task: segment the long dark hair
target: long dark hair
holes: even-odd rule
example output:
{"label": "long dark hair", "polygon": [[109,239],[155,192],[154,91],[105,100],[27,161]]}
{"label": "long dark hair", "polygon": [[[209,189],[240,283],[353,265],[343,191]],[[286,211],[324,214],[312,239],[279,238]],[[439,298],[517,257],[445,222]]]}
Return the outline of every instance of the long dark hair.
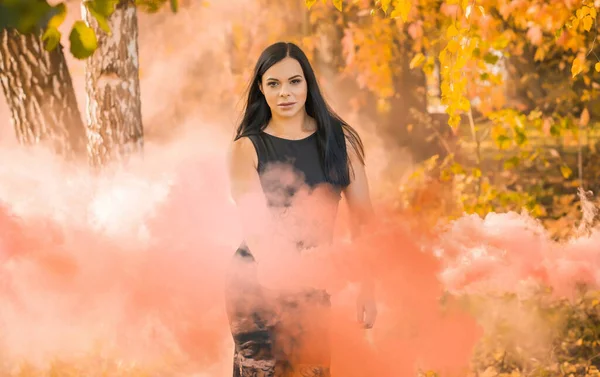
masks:
{"label": "long dark hair", "polygon": [[307,84],[308,93],[305,106],[307,114],[315,119],[317,127],[316,136],[321,159],[328,183],[342,187],[349,185],[351,178],[350,172],[352,168],[348,158],[348,152],[346,148],[346,139],[358,155],[360,163],[364,164],[364,149],[361,141],[356,131],[340,118],[328,105],[322,95],[314,72],[307,57],[299,47],[293,43],[279,42],[266,48],[260,56],[255,66],[253,77],[250,81],[243,118],[237,129],[235,140],[245,136],[259,134],[268,124],[272,116],[271,111],[259,86],[266,71],[271,67],[285,58],[290,57],[298,61],[303,71]]}

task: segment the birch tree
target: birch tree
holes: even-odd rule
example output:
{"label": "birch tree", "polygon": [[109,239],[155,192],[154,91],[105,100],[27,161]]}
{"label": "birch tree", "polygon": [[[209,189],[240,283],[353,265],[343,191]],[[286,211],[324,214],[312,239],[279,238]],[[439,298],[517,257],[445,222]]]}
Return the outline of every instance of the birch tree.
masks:
{"label": "birch tree", "polygon": [[140,154],[143,149],[143,132],[139,77],[138,40],[138,25],[136,4],[131,0],[119,0],[106,19],[93,17],[93,8],[83,7],[84,18],[97,37],[98,42],[97,49],[86,61],[86,81],[88,145],[91,166],[101,166],[112,160],[126,160],[131,154]]}
{"label": "birch tree", "polygon": [[[0,82],[11,113],[11,119],[18,141],[24,145],[42,144],[47,146],[57,153],[68,158],[72,158],[85,156],[85,128],[82,122],[70,74],[65,58],[62,45],[52,38],[52,33],[44,33],[40,24],[45,22],[41,17],[28,24],[16,22],[24,15],[4,5],[0,5],[0,49]],[[38,7],[37,15],[46,12],[51,16],[46,25],[51,28],[64,17],[64,8],[60,7],[53,8],[46,4]],[[47,49],[48,44],[54,44],[51,49]],[[36,14],[34,7],[32,13]]]}

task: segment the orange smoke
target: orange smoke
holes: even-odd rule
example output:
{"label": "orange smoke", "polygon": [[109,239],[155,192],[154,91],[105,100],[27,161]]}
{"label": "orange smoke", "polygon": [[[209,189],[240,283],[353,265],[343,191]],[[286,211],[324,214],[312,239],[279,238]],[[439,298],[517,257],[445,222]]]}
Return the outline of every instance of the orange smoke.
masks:
{"label": "orange smoke", "polygon": [[[227,138],[208,140],[224,148],[198,149],[199,138],[190,144],[180,142],[178,154],[154,151],[145,162],[134,163],[128,170],[94,177],[78,169],[45,167],[33,160],[19,162],[21,175],[4,169],[0,176],[12,178],[0,184],[0,210],[1,330],[9,361],[28,360],[44,365],[55,358],[68,360],[99,348],[121,359],[154,365],[158,363],[218,375],[230,373],[232,348],[224,302],[224,279],[231,257],[242,238],[237,212],[228,195],[224,153]],[[439,303],[445,289],[436,277],[442,267],[430,250],[422,248],[415,235],[382,207],[379,221],[362,240],[348,244],[341,233],[332,246],[314,250],[300,258],[291,254],[279,255],[275,265],[265,267],[262,278],[269,277],[272,287],[287,281],[289,290],[303,284],[327,287],[332,295],[331,334],[333,374],[352,377],[370,375],[387,376],[410,375],[418,367],[456,372],[468,365],[471,350],[479,335],[475,321],[453,307],[442,308]],[[355,318],[355,282],[370,271],[376,278],[380,314],[374,330],[362,330]],[[313,209],[305,202],[302,211],[320,211],[319,201]],[[348,221],[341,210],[340,229]],[[54,171],[53,176],[41,174],[46,168]],[[311,316],[297,320],[311,322]],[[277,246],[268,251],[278,254]]]}

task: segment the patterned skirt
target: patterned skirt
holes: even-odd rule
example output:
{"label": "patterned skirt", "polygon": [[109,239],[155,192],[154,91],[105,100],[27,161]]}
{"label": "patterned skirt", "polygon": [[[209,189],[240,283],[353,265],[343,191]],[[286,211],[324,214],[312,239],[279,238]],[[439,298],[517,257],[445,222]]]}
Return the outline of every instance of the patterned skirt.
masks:
{"label": "patterned skirt", "polygon": [[300,292],[281,294],[267,290],[258,283],[254,258],[245,249],[238,249],[233,259],[226,291],[226,303],[230,326],[235,345],[233,364],[233,377],[330,377],[330,357],[328,324],[330,312],[330,298],[326,291],[314,289],[307,289]]}

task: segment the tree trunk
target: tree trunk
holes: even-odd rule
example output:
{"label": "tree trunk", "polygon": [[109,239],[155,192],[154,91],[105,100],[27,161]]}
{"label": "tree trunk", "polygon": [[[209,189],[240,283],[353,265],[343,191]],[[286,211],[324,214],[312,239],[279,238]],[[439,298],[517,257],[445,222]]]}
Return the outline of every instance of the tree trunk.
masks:
{"label": "tree trunk", "polygon": [[386,114],[385,119],[380,125],[380,131],[385,141],[389,144],[390,150],[397,150],[400,146],[408,149],[416,162],[423,161],[437,152],[427,137],[434,132],[427,129],[423,117],[427,115],[426,80],[424,72],[419,69],[411,69],[409,65],[412,56],[411,49],[411,42],[407,32],[400,29],[396,33],[393,50],[394,68],[393,72],[395,93],[390,103],[390,111]]}
{"label": "tree trunk", "polygon": [[339,70],[343,63],[342,59],[343,55],[341,41],[344,35],[343,26],[343,14],[337,11],[331,11],[328,18],[322,22],[316,22],[313,26],[313,34],[317,41],[314,54],[315,69],[319,72],[320,80],[326,82],[330,79],[334,79],[339,75]]}
{"label": "tree trunk", "polygon": [[88,145],[90,164],[94,167],[99,167],[110,162],[125,161],[133,154],[141,154],[143,149],[143,132],[139,78],[137,11],[133,1],[121,0],[108,20],[111,33],[108,34],[101,29],[93,16],[84,10],[84,17],[97,36],[98,48],[86,62],[86,93],[88,102],[87,111]]}
{"label": "tree trunk", "polygon": [[49,146],[55,152],[68,158],[84,155],[86,146],[85,130],[78,107],[70,75],[61,45],[51,51],[45,50],[39,33],[21,34],[15,30],[0,30],[0,81],[10,109],[12,121],[18,141],[24,145],[40,144]]}

